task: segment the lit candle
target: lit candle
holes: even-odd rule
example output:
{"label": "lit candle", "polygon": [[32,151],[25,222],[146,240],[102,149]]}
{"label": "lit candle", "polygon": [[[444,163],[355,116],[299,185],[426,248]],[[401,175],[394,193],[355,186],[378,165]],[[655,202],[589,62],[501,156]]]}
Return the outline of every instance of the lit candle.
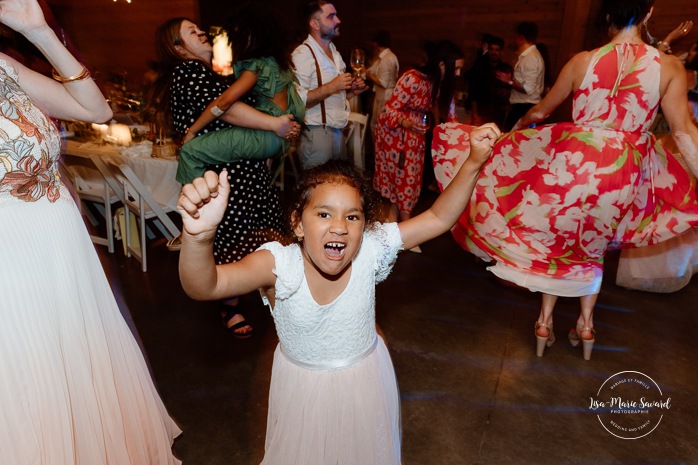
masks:
{"label": "lit candle", "polygon": [[130,145],[132,140],[130,128],[126,125],[122,124],[113,124],[109,126],[110,134],[113,138],[116,144],[126,146]]}
{"label": "lit candle", "polygon": [[231,66],[232,60],[232,50],[228,42],[228,38],[227,33],[223,32],[214,37],[213,42],[213,54],[212,63],[216,71],[224,75],[232,74],[232,70]]}
{"label": "lit candle", "polygon": [[108,125],[104,124],[99,124],[93,123],[92,126],[93,132],[94,130],[97,135],[99,135],[100,139],[104,139],[105,136],[108,135],[109,129]]}

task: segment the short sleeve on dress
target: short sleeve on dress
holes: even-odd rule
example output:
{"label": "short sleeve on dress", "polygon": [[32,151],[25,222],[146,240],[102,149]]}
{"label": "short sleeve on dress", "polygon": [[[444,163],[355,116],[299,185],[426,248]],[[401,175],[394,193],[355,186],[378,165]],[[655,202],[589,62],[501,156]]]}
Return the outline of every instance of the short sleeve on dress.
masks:
{"label": "short sleeve on dress", "polygon": [[365,244],[375,249],[375,262],[374,266],[376,279],[377,283],[386,279],[392,270],[399,251],[403,250],[403,243],[400,234],[398,223],[377,223],[373,228],[368,230],[365,234]]}
{"label": "short sleeve on dress", "polygon": [[234,72],[235,76],[239,76],[243,71],[249,71],[258,74],[260,70],[263,66],[263,59],[249,59],[247,60],[243,60],[237,61],[234,65]]}
{"label": "short sleeve on dress", "polygon": [[257,75],[257,81],[253,89],[253,93],[271,99],[275,96],[275,94],[285,87],[288,81],[284,82],[281,78],[279,68],[274,58],[270,57],[265,57],[239,61],[235,63],[234,70],[236,76],[240,76],[244,71],[249,71]]}
{"label": "short sleeve on dress", "polygon": [[[285,299],[289,297],[299,289],[304,277],[304,266],[302,254],[300,248],[297,244],[292,244],[288,246],[284,246],[278,242],[270,242],[261,246],[258,250],[267,250],[271,252],[275,260],[275,266],[272,271],[276,275],[277,279],[275,287],[275,294],[277,299]],[[269,303],[265,299],[265,304]]]}

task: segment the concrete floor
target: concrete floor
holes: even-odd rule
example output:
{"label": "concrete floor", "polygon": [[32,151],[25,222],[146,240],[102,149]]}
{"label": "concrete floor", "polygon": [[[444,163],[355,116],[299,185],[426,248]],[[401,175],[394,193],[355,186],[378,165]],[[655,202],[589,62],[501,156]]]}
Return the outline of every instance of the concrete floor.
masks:
{"label": "concrete floor", "polygon": [[[402,253],[392,274],[377,290],[377,318],[392,354],[402,397],[403,461],[404,465],[466,464],[698,464],[698,373],[694,356],[697,321],[698,281],[673,294],[655,294],[625,290],[614,285],[616,254],[607,256],[607,272],[595,315],[597,342],[590,362],[582,361],[581,348],[573,349],[564,337],[578,314],[578,299],[560,299],[555,315],[558,340],[540,359],[535,356],[533,326],[537,316],[540,296],[501,284],[446,234],[422,246],[424,254]],[[162,240],[149,244],[149,271],[143,274],[135,260],[125,258],[120,250],[111,256],[98,247],[112,284],[130,311],[166,406],[184,431],[173,448],[186,465],[258,464],[263,456],[267,398],[272,356],[277,340],[272,319],[255,294],[243,298],[256,334],[248,340],[237,340],[224,330],[214,304],[195,302],[183,295],[177,276],[178,254],[166,251]],[[621,371],[639,371],[652,378],[672,404],[653,433],[636,440],[619,439],[606,431],[589,405],[605,380]],[[432,193],[420,204],[422,208],[434,198]]]}

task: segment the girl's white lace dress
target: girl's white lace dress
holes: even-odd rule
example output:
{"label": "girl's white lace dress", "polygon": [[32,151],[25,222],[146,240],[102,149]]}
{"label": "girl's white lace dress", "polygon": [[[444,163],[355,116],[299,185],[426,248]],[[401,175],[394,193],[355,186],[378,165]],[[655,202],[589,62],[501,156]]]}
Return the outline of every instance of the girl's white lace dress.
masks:
{"label": "girl's white lace dress", "polygon": [[385,344],[375,331],[375,286],[389,275],[402,243],[396,222],[377,226],[363,234],[363,242],[352,264],[350,280],[345,290],[329,305],[319,305],[314,301],[305,278],[303,257],[299,245],[283,246],[277,242],[265,244],[262,248],[270,251],[275,259],[275,306],[272,311],[280,343],[275,350],[270,389],[264,465],[285,465],[399,465],[401,440],[399,395],[393,366]]}

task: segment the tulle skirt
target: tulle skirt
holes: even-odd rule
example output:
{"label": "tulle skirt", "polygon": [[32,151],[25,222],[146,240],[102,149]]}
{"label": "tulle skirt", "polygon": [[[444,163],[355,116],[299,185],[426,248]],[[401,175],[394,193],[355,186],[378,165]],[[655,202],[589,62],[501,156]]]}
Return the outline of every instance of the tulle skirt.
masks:
{"label": "tulle skirt", "polygon": [[677,291],[688,285],[693,275],[698,273],[698,228],[692,228],[686,233],[664,242],[650,246],[632,249],[625,249],[621,251],[616,278],[616,284],[626,288],[661,293],[669,293]]}
{"label": "tulle skirt", "polygon": [[120,313],[111,290],[78,211],[66,190],[62,188],[62,197],[54,204],[43,198],[35,202],[14,203],[0,207],[0,406],[0,463],[10,465],[103,465],[167,465],[180,463],[171,453],[172,439],[181,432],[169,417],[152,381],[139,347]]}
{"label": "tulle skirt", "polygon": [[379,338],[375,350],[363,360],[351,366],[333,371],[315,370],[300,367],[288,359],[277,345],[274,357],[271,381],[265,451],[263,465],[400,465],[401,440],[399,395],[393,365],[383,340]]}

